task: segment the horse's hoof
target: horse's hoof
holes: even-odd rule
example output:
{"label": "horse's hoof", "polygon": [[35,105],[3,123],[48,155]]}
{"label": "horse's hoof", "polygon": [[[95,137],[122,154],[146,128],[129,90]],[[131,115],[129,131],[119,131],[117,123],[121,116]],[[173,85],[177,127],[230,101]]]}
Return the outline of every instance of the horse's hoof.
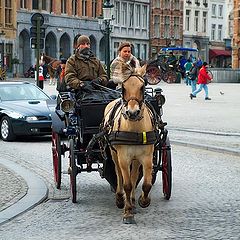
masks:
{"label": "horse's hoof", "polygon": [[140,196],[138,200],[139,207],[140,206],[143,208],[145,208],[149,206],[151,201],[151,200],[148,196],[145,200],[144,202],[142,196]]}
{"label": "horse's hoof", "polygon": [[126,224],[136,224],[136,222],[134,218],[134,216],[130,216],[126,217],[123,217],[123,223]]}

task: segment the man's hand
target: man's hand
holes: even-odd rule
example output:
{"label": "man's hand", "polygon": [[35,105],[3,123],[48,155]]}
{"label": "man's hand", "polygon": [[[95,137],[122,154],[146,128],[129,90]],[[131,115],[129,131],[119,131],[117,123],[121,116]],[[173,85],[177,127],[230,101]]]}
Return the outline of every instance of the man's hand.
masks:
{"label": "man's hand", "polygon": [[91,82],[92,85],[97,85],[95,84],[101,85],[102,80],[100,79],[102,78],[95,78],[97,79],[93,79]]}

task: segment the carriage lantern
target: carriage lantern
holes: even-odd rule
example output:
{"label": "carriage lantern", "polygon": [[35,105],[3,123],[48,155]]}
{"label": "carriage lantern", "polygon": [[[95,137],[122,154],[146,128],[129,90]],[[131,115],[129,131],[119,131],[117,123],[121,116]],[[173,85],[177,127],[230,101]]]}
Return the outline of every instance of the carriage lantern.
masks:
{"label": "carriage lantern", "polygon": [[103,15],[99,16],[98,21],[100,28],[100,30],[104,36],[105,40],[105,63],[107,67],[107,73],[109,79],[110,77],[110,34],[112,30],[111,22],[114,20],[113,13],[113,11],[114,5],[110,3],[110,0],[105,0],[103,4]]}

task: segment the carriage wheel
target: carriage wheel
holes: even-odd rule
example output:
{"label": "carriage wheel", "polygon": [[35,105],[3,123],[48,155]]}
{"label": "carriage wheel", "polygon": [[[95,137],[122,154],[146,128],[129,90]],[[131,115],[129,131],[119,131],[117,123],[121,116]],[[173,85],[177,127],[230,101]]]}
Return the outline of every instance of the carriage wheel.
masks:
{"label": "carriage wheel", "polygon": [[71,139],[69,141],[69,150],[70,166],[70,182],[71,194],[72,202],[75,203],[76,203],[77,190],[76,185],[77,168],[75,160],[74,145],[74,141],[75,140]]}
{"label": "carriage wheel", "polygon": [[152,179],[152,185],[154,185],[156,181],[157,175],[157,173],[160,168],[160,153],[158,149],[155,149],[154,154],[153,160],[153,164]]}
{"label": "carriage wheel", "polygon": [[55,132],[52,132],[52,150],[53,162],[54,178],[55,184],[57,189],[60,189],[61,183],[62,162],[61,161],[61,138],[59,134]]}
{"label": "carriage wheel", "polygon": [[148,66],[146,72],[146,77],[147,81],[150,85],[154,85],[159,83],[161,80],[161,71],[158,67],[154,66]]}
{"label": "carriage wheel", "polygon": [[167,200],[169,200],[171,196],[172,182],[172,171],[171,154],[171,149],[170,144],[166,144],[166,142],[162,147],[162,176],[163,190],[164,198]]}
{"label": "carriage wheel", "polygon": [[170,70],[164,73],[164,75],[163,80],[168,83],[174,83],[177,79],[177,75],[175,71],[171,70]]}

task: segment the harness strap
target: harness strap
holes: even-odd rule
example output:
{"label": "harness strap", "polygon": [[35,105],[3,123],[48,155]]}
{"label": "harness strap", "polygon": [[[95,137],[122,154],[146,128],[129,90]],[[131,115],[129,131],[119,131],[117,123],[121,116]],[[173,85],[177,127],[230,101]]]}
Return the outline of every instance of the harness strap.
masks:
{"label": "harness strap", "polygon": [[135,132],[117,131],[113,131],[108,135],[108,139],[112,146],[113,145],[117,144],[122,145],[150,145],[155,144],[158,138],[158,131],[140,132]]}

